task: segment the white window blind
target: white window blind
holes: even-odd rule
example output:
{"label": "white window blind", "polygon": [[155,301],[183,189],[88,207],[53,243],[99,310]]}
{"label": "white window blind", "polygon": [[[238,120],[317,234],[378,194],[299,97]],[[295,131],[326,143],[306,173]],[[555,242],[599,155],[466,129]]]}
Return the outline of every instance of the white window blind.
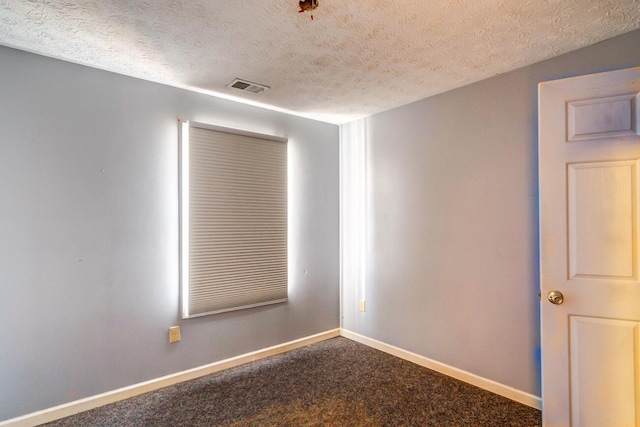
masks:
{"label": "white window blind", "polygon": [[263,135],[185,121],[182,125],[181,152],[181,272],[183,317],[193,317],[287,301],[287,138]]}

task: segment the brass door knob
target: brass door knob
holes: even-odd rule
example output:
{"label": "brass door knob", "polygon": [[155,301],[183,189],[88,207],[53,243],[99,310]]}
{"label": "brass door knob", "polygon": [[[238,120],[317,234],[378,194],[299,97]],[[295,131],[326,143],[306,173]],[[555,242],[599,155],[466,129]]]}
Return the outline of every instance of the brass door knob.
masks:
{"label": "brass door knob", "polygon": [[563,294],[559,291],[550,291],[547,295],[547,299],[553,304],[558,305],[562,304],[564,300],[564,298]]}

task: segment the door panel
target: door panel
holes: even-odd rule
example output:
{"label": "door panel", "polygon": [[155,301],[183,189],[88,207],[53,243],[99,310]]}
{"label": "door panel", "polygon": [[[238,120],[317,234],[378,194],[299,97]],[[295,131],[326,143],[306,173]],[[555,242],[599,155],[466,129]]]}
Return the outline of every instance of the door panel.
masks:
{"label": "door panel", "polygon": [[[541,298],[543,420],[545,426],[640,426],[640,296],[638,242],[640,136],[638,136],[638,102],[640,90],[640,67],[543,83],[539,86],[539,139]],[[556,298],[546,299],[550,291],[556,291]],[[561,303],[557,296],[561,293],[564,297]]]}
{"label": "door panel", "polygon": [[637,116],[635,108],[638,100],[638,95],[630,94],[619,96],[567,102],[568,114],[568,141],[573,141],[602,138],[606,138],[636,134]]}
{"label": "door panel", "polygon": [[[570,316],[571,381],[571,401],[573,425],[586,426],[629,426],[640,425],[640,414],[636,413],[640,396],[636,389],[636,382],[640,380],[639,370],[640,346],[640,322],[635,322],[610,319],[603,319],[579,316]],[[608,402],[609,406],[605,412],[601,408],[601,402]]]}
{"label": "door panel", "polygon": [[632,279],[636,277],[634,269],[636,257],[634,231],[637,227],[636,216],[638,198],[635,183],[637,179],[637,161],[621,161],[613,162],[568,164],[568,191],[569,255],[571,278],[588,278]]}

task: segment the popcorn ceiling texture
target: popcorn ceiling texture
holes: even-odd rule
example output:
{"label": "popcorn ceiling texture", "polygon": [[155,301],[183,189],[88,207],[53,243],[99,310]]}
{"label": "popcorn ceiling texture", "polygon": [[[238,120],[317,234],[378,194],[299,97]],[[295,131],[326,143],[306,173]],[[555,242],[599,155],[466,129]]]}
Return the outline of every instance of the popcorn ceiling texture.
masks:
{"label": "popcorn ceiling texture", "polygon": [[[640,0],[372,0],[364,1],[320,0],[312,21],[309,13],[298,13],[298,0],[146,0],[0,0],[0,44],[135,77],[260,104],[334,123],[342,123],[411,102],[536,62],[640,28]],[[259,95],[243,93],[224,86],[237,77],[270,86],[271,90]]]}

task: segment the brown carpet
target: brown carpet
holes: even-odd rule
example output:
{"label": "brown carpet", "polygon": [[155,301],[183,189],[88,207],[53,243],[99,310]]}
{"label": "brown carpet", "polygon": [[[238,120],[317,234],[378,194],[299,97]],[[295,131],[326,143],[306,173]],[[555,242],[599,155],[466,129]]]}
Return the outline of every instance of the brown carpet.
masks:
{"label": "brown carpet", "polygon": [[526,427],[541,426],[541,413],[537,410],[344,338],[338,337],[285,353],[129,399],[46,424],[50,426],[336,426],[503,426]]}

